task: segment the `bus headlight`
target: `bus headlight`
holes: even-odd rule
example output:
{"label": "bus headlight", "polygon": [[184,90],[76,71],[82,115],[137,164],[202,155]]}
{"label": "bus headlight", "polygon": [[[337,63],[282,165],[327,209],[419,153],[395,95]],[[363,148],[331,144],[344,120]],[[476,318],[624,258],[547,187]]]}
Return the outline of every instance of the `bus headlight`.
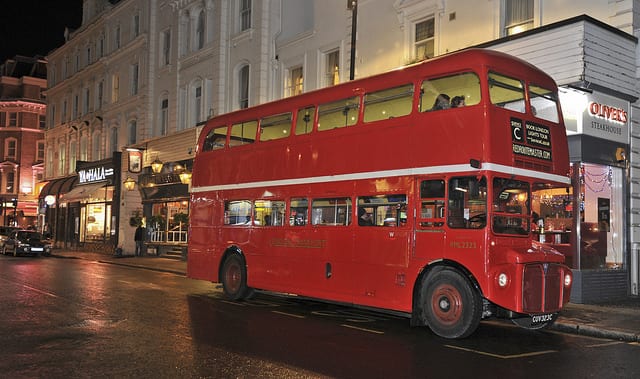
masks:
{"label": "bus headlight", "polygon": [[564,281],[565,288],[566,287],[570,286],[572,282],[572,278],[570,274],[565,274]]}
{"label": "bus headlight", "polygon": [[501,273],[498,277],[498,285],[501,287],[506,287],[506,286],[508,283],[508,275],[505,273]]}

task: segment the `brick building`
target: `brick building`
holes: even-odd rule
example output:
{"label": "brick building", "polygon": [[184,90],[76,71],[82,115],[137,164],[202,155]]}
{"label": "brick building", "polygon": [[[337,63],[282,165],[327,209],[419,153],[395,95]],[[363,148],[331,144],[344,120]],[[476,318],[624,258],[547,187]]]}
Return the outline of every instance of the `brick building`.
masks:
{"label": "brick building", "polygon": [[43,178],[43,167],[45,152],[44,135],[46,106],[43,92],[46,88],[46,62],[44,58],[16,56],[0,65],[0,225],[14,225],[25,227],[36,224],[38,211],[38,184]]}

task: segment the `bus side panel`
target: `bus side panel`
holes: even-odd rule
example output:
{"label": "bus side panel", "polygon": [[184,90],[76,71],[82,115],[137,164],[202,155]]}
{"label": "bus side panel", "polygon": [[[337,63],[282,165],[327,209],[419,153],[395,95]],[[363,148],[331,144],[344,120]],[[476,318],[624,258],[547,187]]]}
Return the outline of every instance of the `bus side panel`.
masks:
{"label": "bus side panel", "polygon": [[217,281],[219,259],[221,254],[220,253],[217,235],[218,228],[214,227],[213,219],[215,212],[215,202],[205,194],[192,194],[190,209],[190,216],[189,249],[187,265],[187,277],[212,281]]}
{"label": "bus side panel", "polygon": [[355,303],[367,306],[391,309],[410,313],[412,304],[412,295],[414,276],[408,272],[411,231],[407,226],[397,227],[356,227],[360,230],[355,234],[354,263],[353,268],[355,296]]}

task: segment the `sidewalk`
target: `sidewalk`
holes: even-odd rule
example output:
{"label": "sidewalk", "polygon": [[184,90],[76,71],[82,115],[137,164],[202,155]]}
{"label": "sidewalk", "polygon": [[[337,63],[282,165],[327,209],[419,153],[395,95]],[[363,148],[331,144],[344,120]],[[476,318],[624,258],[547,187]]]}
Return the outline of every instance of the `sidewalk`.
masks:
{"label": "sidewalk", "polygon": [[[600,305],[575,304],[569,303],[563,310],[552,328],[564,332],[603,338],[619,340],[630,342],[640,342],[640,296],[613,303]],[[75,251],[54,250],[53,257],[84,259],[106,263],[172,273],[180,275],[186,275],[186,261],[154,256],[137,257],[130,255],[119,257],[102,253]]]}

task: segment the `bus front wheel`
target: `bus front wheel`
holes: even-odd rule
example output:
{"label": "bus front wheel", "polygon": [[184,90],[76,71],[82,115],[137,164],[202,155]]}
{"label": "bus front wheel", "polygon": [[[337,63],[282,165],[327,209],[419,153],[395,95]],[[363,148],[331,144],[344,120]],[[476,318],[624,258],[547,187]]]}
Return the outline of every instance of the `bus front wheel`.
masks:
{"label": "bus front wheel", "polygon": [[243,257],[238,254],[231,254],[225,259],[221,274],[221,280],[223,288],[223,291],[226,297],[232,300],[242,300],[249,294],[250,290],[247,286],[247,275],[246,266]]}
{"label": "bus front wheel", "polygon": [[468,280],[458,272],[448,269],[444,269],[430,274],[423,283],[422,308],[426,323],[435,334],[445,338],[465,338],[475,331],[481,319],[482,303],[479,293],[473,288]]}

